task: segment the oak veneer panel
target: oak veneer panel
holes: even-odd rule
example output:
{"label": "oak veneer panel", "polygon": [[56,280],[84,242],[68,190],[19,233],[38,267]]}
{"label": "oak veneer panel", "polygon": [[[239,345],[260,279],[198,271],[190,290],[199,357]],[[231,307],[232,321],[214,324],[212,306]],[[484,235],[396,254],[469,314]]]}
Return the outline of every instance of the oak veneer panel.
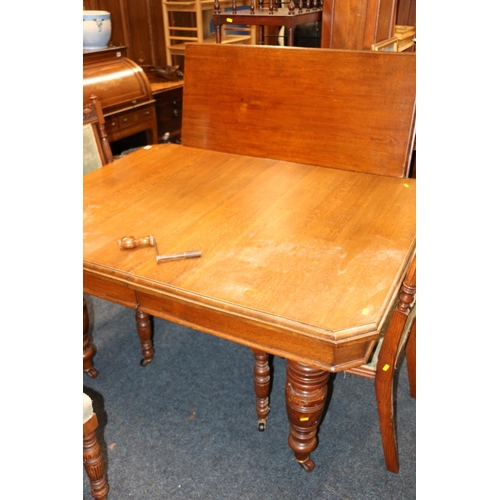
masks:
{"label": "oak veneer panel", "polygon": [[182,135],[185,146],[298,162],[397,177],[407,176],[414,135],[415,101],[416,86],[415,79],[416,66],[414,54],[283,47],[191,44],[186,49]]}

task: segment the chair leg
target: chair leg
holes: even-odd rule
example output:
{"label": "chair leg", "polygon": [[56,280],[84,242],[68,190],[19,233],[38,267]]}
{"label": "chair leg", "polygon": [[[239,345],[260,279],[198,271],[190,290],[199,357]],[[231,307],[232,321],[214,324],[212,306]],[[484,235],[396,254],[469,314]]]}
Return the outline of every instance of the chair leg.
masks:
{"label": "chair leg", "polygon": [[98,371],[94,368],[93,363],[93,357],[95,354],[95,347],[90,341],[88,334],[89,326],[89,322],[88,311],[86,303],[85,298],[83,298],[83,368],[86,373],[92,378],[96,378],[98,375]]}
{"label": "chair leg", "polygon": [[397,328],[403,328],[405,316],[396,318],[393,316],[390,324],[395,326],[391,336],[388,327],[379,356],[375,379],[375,388],[383,447],[387,470],[396,473],[399,471],[399,465],[394,418],[394,375],[399,339]]}
{"label": "chair leg", "polygon": [[393,313],[382,344],[378,359],[375,378],[375,388],[386,467],[389,471],[396,473],[399,471],[399,464],[394,417],[394,373],[401,348],[401,340],[410,307],[413,301],[416,290],[416,260],[414,259],[403,284],[399,297],[399,301]]}
{"label": "chair leg", "polygon": [[97,429],[98,423],[95,412],[90,419],[83,424],[83,460],[86,472],[90,481],[92,496],[97,500],[106,500],[109,488],[104,475],[104,469],[102,456],[100,448],[96,438],[95,430]]}
{"label": "chair leg", "polygon": [[410,389],[410,395],[414,398],[416,398],[416,316],[413,320],[411,327],[407,345],[406,348],[406,355],[408,374],[409,383]]}

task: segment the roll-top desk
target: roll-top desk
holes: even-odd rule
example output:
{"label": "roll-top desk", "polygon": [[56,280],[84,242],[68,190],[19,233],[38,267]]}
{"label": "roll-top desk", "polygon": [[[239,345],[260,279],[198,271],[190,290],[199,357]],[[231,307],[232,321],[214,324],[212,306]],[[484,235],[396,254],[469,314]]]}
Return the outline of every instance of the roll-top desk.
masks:
{"label": "roll-top desk", "polygon": [[152,144],[158,142],[155,103],[149,81],[142,68],[132,60],[126,58],[126,46],[116,46],[105,49],[83,51],[83,103],[89,101],[92,94],[96,95],[102,106],[105,119],[105,129],[110,143],[136,134],[145,131],[147,138],[147,143]]}

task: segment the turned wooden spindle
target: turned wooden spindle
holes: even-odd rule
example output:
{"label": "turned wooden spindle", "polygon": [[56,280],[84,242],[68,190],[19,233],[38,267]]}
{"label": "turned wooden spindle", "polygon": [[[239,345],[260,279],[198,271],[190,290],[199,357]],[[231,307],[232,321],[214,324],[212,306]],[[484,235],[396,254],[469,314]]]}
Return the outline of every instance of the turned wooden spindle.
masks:
{"label": "turned wooden spindle", "polygon": [[219,0],[215,0],[214,3],[214,13],[216,14],[220,14],[221,10],[220,8],[220,4]]}
{"label": "turned wooden spindle", "polygon": [[150,236],[140,237],[130,236],[121,238],[117,243],[121,249],[132,249],[142,245],[153,246],[155,245],[154,235],[148,235]]}
{"label": "turned wooden spindle", "polygon": [[256,410],[258,418],[258,427],[259,431],[264,431],[267,424],[267,419],[270,409],[269,405],[270,383],[271,379],[270,374],[270,370],[268,360],[269,356],[266,352],[256,349],[252,349],[254,356],[254,385],[256,397]]}

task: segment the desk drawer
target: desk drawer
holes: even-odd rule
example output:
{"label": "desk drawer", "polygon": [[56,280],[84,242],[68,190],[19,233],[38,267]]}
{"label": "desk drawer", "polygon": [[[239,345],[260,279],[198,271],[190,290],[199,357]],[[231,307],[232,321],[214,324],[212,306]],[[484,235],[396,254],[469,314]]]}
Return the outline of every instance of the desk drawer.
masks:
{"label": "desk drawer", "polygon": [[154,102],[146,106],[139,109],[134,109],[121,112],[106,116],[105,126],[109,141],[112,142],[144,130],[150,130],[156,132],[156,117]]}

